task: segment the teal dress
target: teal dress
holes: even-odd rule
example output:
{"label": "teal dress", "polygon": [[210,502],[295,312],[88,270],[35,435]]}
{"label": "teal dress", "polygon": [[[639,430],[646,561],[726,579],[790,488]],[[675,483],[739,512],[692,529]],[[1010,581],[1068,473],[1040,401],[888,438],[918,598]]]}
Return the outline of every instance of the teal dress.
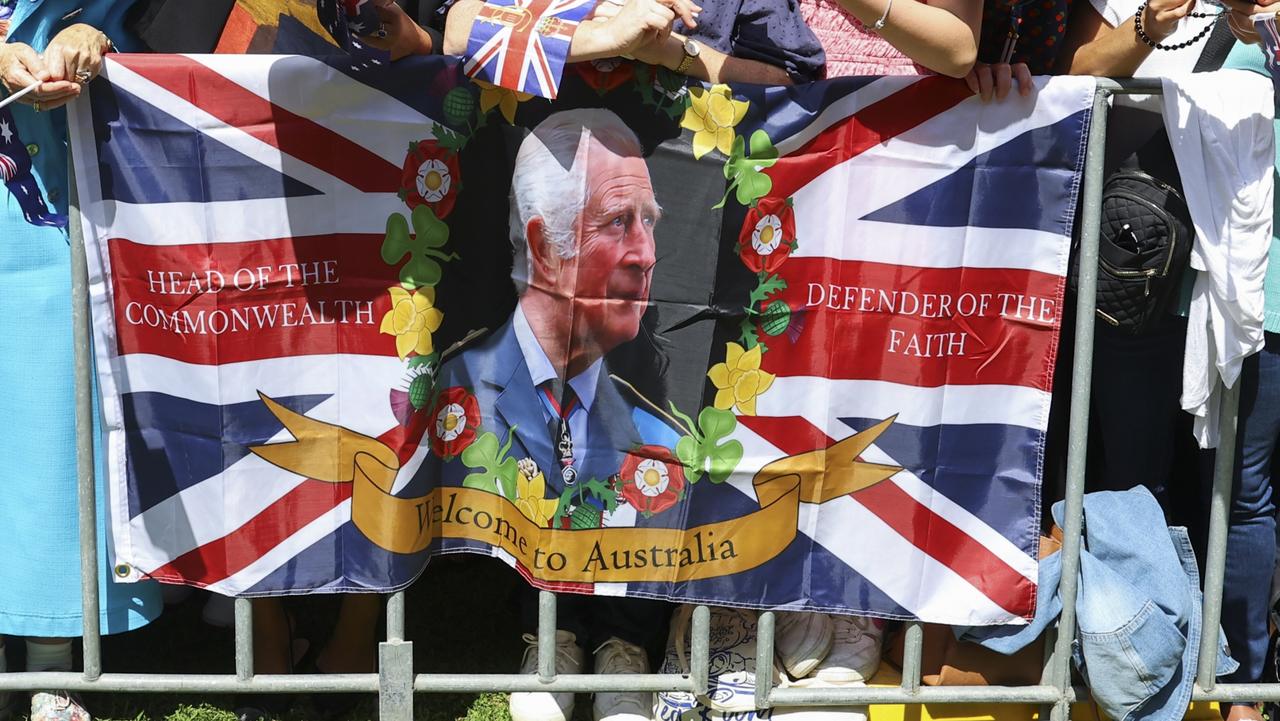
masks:
{"label": "teal dress", "polygon": [[[70,251],[66,228],[58,227],[67,213],[68,190],[66,114],[63,110],[35,114],[28,105],[11,104],[0,118],[0,163],[0,257],[0,417],[4,422],[0,443],[0,634],[49,637],[82,636],[75,443],[73,352],[70,295]],[[11,14],[8,42],[23,42],[41,52],[53,36],[72,23],[86,23],[103,31],[124,51],[134,45],[120,24],[130,0],[0,0]],[[101,627],[106,634],[140,627],[156,617],[162,608],[156,583],[112,584],[106,553],[105,465],[100,450],[95,455],[98,482],[98,532],[100,553]]]}

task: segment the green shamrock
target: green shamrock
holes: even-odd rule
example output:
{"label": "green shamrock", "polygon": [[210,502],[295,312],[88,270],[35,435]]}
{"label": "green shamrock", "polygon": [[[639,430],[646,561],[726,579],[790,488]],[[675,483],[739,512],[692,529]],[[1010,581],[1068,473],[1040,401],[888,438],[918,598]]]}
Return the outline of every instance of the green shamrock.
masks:
{"label": "green shamrock", "polygon": [[460,455],[463,464],[478,471],[465,476],[462,486],[489,492],[499,492],[506,498],[515,500],[517,491],[518,467],[517,460],[506,456],[511,447],[515,426],[508,430],[505,443],[500,446],[496,434],[487,431],[480,434]]}
{"label": "green shamrock", "polygon": [[699,414],[697,424],[671,404],[672,412],[686,423],[689,434],[680,438],[676,445],[675,454],[685,468],[687,477],[692,484],[705,473],[713,484],[723,483],[732,475],[744,455],[743,447],[737,439],[720,443],[736,429],[737,421],[732,412],[711,407],[704,408]]}
{"label": "green shamrock", "polygon": [[434,286],[440,282],[443,270],[437,260],[444,261],[456,260],[459,256],[455,253],[445,253],[440,250],[449,240],[449,226],[437,218],[428,205],[420,205],[413,209],[411,216],[414,234],[410,234],[409,225],[401,214],[395,213],[388,218],[385,238],[381,250],[381,258],[389,265],[395,265],[407,255],[411,258],[401,269],[399,276],[402,283],[415,287]]}
{"label": "green shamrock", "polygon": [[724,175],[730,182],[723,198],[713,208],[718,209],[724,206],[730,191],[736,191],[736,199],[741,205],[748,206],[769,193],[772,187],[772,182],[769,176],[760,171],[775,165],[779,156],[778,151],[764,130],[755,130],[750,137],[749,155],[744,152],[748,149],[742,135],[735,136],[730,155],[724,167]]}

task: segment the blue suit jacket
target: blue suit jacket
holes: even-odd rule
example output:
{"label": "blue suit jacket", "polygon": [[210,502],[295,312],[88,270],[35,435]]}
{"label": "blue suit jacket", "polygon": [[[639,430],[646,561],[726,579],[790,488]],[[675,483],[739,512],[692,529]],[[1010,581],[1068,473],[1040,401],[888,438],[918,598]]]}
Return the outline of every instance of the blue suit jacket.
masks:
{"label": "blue suit jacket", "polygon": [[[508,431],[515,428],[507,457],[533,459],[543,473],[551,496],[559,496],[564,489],[548,422],[510,320],[476,347],[465,350],[443,363],[437,387],[463,386],[470,389],[477,399],[482,419],[482,429],[495,433],[501,442],[505,441]],[[627,400],[609,375],[607,365],[600,371],[596,395],[589,412],[586,445],[575,444],[578,478],[604,480],[617,473],[626,452],[646,442],[636,426],[635,404]],[[669,438],[649,441],[666,443]]]}

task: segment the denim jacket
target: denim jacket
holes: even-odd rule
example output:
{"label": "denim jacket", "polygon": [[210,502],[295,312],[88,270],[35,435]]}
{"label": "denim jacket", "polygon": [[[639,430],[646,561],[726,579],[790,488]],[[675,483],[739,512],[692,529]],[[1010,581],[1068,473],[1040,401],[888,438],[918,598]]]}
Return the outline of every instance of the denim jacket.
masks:
{"label": "denim jacket", "polygon": [[[1196,560],[1185,528],[1167,527],[1160,507],[1148,490],[1140,486],[1124,492],[1102,492],[1086,494],[1077,603],[1077,631],[1072,657],[1104,715],[1118,721],[1179,721],[1187,710],[1195,675],[1200,638],[1201,596]],[[1030,626],[970,628],[964,630],[961,637],[1007,655],[1027,645],[1058,619],[1063,604],[1057,590],[1062,569],[1060,551],[1040,561],[1037,610]],[[1223,676],[1238,667],[1220,641],[1218,673]],[[1053,518],[1062,525],[1063,502],[1053,505]]]}

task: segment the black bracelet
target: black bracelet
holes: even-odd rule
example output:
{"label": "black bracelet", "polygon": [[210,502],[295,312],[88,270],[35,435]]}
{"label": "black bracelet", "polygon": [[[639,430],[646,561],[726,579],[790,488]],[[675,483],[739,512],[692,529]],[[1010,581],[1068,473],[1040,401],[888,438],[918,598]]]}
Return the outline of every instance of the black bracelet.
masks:
{"label": "black bracelet", "polygon": [[1135,25],[1135,33],[1138,39],[1152,48],[1160,50],[1177,50],[1191,46],[1205,37],[1215,26],[1220,13],[1205,13],[1195,12],[1189,13],[1187,17],[1198,18],[1215,18],[1214,22],[1209,23],[1204,29],[1191,39],[1175,45],[1164,45],[1152,39],[1143,29],[1142,18],[1147,6],[1147,0],[1143,0],[1136,12],[1134,17]]}

